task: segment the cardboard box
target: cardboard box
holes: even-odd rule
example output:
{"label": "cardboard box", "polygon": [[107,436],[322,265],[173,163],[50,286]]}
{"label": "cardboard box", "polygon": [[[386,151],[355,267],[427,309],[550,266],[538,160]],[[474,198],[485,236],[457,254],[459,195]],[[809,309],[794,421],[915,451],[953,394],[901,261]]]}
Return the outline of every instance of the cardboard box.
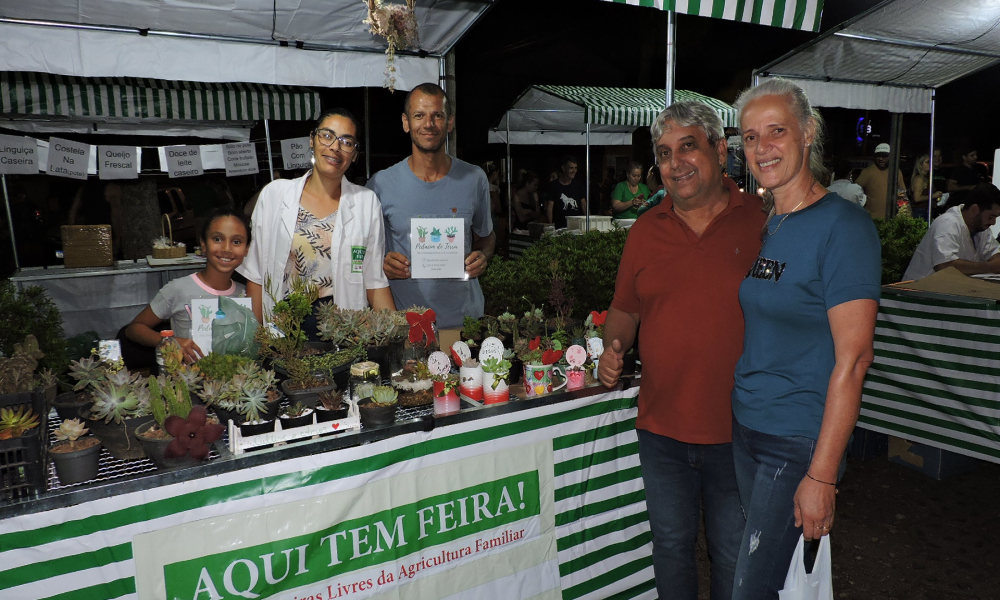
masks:
{"label": "cardboard box", "polygon": [[86,225],[72,226],[66,225],[61,227],[64,258],[64,263],[67,268],[96,267],[114,266],[111,225]]}
{"label": "cardboard box", "polygon": [[890,461],[911,468],[937,480],[941,480],[950,477],[966,473],[976,469],[980,460],[953,452],[913,442],[893,436],[889,437],[888,455]]}
{"label": "cardboard box", "polygon": [[848,456],[853,459],[863,461],[878,457],[886,456],[888,448],[889,438],[887,434],[877,432],[865,429],[861,427],[855,427],[853,434],[847,448]]}

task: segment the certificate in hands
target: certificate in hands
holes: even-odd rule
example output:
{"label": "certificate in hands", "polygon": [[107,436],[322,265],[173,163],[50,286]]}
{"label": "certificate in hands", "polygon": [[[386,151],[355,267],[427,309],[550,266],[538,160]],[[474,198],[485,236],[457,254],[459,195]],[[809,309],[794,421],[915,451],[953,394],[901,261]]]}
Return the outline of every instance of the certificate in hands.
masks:
{"label": "certificate in hands", "polygon": [[411,277],[417,279],[426,278],[466,279],[465,267],[464,218],[411,218]]}

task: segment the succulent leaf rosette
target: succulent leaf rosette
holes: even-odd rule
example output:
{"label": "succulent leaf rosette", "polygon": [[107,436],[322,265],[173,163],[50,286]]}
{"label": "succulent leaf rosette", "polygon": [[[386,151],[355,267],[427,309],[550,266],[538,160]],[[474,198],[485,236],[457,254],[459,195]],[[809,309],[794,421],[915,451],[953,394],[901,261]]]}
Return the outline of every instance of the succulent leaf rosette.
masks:
{"label": "succulent leaf rosette", "polygon": [[211,443],[221,438],[224,430],[223,426],[217,423],[208,423],[207,418],[207,412],[203,405],[195,405],[186,418],[173,415],[167,418],[165,422],[165,429],[174,438],[168,446],[164,454],[167,458],[178,458],[187,455],[199,460],[204,460],[208,456]]}

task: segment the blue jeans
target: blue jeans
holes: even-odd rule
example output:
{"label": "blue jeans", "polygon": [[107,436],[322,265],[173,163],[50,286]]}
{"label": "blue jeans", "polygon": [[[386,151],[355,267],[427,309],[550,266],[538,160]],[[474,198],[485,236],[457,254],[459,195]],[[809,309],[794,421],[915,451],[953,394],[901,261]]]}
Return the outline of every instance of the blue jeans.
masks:
{"label": "blue jeans", "polygon": [[770,435],[744,427],[733,420],[733,452],[740,498],[746,518],[746,525],[737,563],[732,600],[769,600],[778,598],[778,592],[782,588],[801,530],[794,525],[794,494],[810,465],[816,441],[805,437]]}
{"label": "blue jeans", "polygon": [[704,507],[708,551],[711,559],[711,600],[730,600],[737,554],[744,526],[733,465],[731,444],[700,445],[684,443],[640,429],[638,433],[640,458],[650,525],[653,538],[653,565],[658,594],[661,599],[692,600],[697,599],[697,570],[695,553],[702,506]]}

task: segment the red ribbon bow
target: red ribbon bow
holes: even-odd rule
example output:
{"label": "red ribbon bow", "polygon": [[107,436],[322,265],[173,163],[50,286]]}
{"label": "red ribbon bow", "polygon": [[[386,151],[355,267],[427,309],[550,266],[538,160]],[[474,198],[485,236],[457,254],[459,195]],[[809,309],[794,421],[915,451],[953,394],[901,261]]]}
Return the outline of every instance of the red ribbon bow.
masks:
{"label": "red ribbon bow", "polygon": [[429,309],[422,314],[414,312],[406,312],[406,318],[410,326],[408,338],[411,343],[418,343],[426,336],[428,343],[433,343],[435,339],[433,328],[433,324],[436,320],[436,313],[431,309]]}
{"label": "red ribbon bow", "polygon": [[606,310],[600,313],[596,311],[590,311],[591,319],[594,326],[599,326],[604,324],[607,316],[607,312]]}

